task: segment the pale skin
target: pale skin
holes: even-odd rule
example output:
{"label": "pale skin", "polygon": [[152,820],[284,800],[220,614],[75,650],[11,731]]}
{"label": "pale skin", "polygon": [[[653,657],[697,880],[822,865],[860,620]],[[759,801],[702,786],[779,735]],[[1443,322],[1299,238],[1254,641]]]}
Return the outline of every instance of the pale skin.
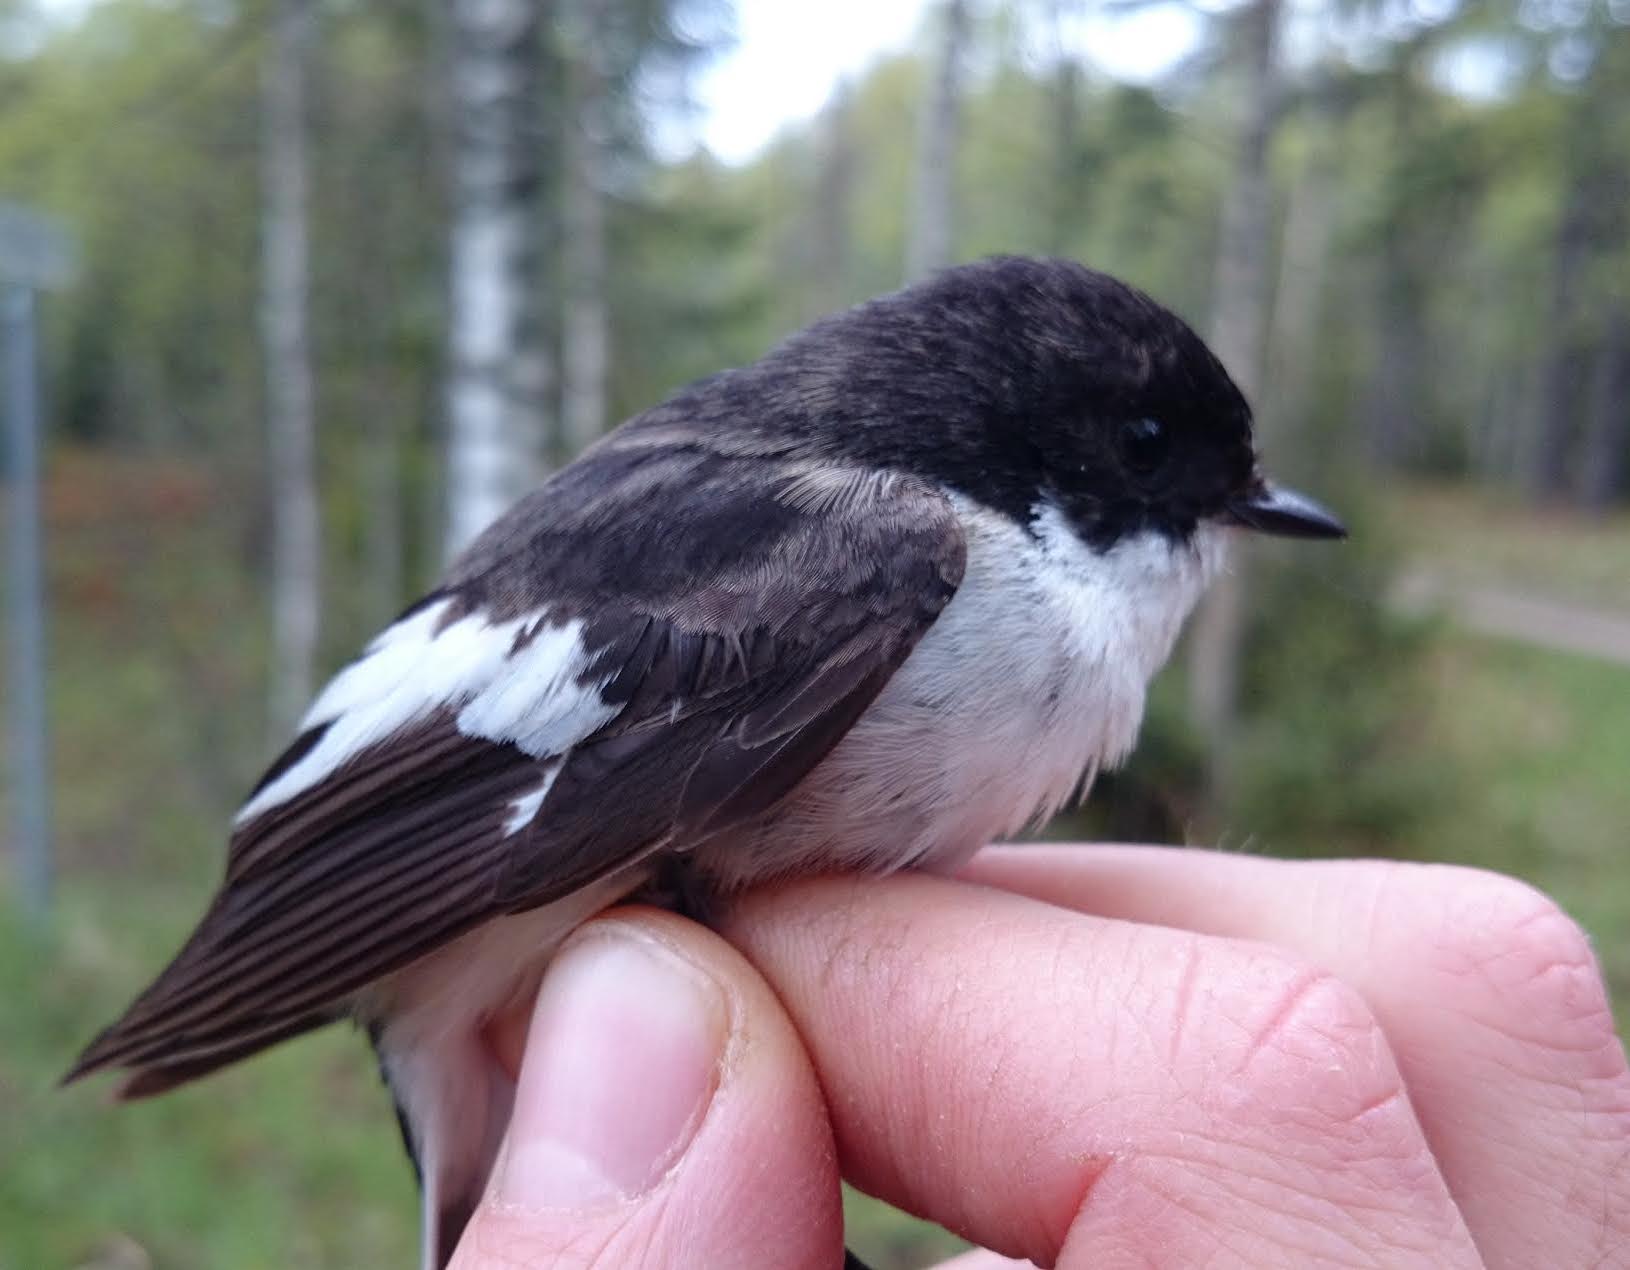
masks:
{"label": "pale skin", "polygon": [[1630,1075],[1588,939],[1549,899],[1516,880],[1468,869],[1380,862],[1291,863],[1191,849],[1097,847],[990,848],[955,880],[918,876],[807,881],[746,896],[717,933],[652,909],[617,909],[575,935],[532,1004],[496,1024],[488,1041],[519,1079],[517,1106],[492,1182],[453,1263],[459,1270],[523,1267],[837,1267],[843,1258],[838,1176],[989,1248],[947,1263],[961,1270],[1020,1264],[1082,1268],[1630,1267]]}

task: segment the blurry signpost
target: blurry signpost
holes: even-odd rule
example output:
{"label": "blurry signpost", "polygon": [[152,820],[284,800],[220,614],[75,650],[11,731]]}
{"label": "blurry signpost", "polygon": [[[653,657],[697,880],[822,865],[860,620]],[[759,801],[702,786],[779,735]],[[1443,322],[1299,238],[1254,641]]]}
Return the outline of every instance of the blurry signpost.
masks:
{"label": "blurry signpost", "polygon": [[41,539],[36,312],[37,292],[65,285],[72,268],[69,240],[50,221],[15,204],[0,202],[0,389],[7,442],[3,467],[9,512],[7,579],[9,714],[15,852],[22,899],[34,916],[43,919],[49,908],[52,880],[45,694],[44,605]]}

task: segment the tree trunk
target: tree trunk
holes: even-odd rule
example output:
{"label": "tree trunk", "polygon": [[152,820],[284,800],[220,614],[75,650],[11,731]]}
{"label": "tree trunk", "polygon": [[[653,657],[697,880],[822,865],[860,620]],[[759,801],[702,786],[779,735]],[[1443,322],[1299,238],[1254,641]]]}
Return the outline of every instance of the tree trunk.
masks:
{"label": "tree trunk", "polygon": [[1619,298],[1608,315],[1593,382],[1592,402],[1583,443],[1578,479],[1578,496],[1584,506],[1594,511],[1604,511],[1624,499],[1630,491],[1630,302]]}
{"label": "tree trunk", "polygon": [[1581,377],[1587,363],[1579,339],[1579,313],[1592,244],[1590,182],[1577,176],[1569,191],[1558,228],[1552,272],[1548,322],[1549,346],[1545,355],[1544,385],[1529,437],[1523,479],[1530,498],[1546,502],[1562,494],[1566,488],[1573,443],[1584,402]]}
{"label": "tree trunk", "polygon": [[315,428],[309,334],[306,115],[305,77],[311,39],[312,13],[309,0],[276,0],[270,52],[264,68],[262,118],[263,244],[262,315],[272,526],[272,594],[273,650],[269,722],[276,736],[283,737],[294,727],[311,693],[318,638],[321,576],[319,509],[315,470]]}
{"label": "tree trunk", "polygon": [[1364,400],[1365,440],[1370,461],[1382,471],[1402,466],[1417,449],[1417,424],[1422,402],[1420,369],[1425,336],[1422,326],[1423,297],[1417,262],[1402,240],[1413,231],[1406,226],[1389,233],[1383,247],[1375,297],[1376,337],[1376,362]]}
{"label": "tree trunk", "polygon": [[968,36],[969,19],[967,0],[945,0],[940,13],[940,39],[932,92],[926,104],[919,131],[915,198],[908,232],[905,273],[908,281],[918,279],[952,263],[955,202],[955,162],[959,135],[963,64]]}
{"label": "tree trunk", "polygon": [[1269,302],[1272,211],[1267,158],[1278,116],[1278,86],[1275,61],[1280,0],[1256,0],[1244,19],[1250,88],[1246,117],[1220,227],[1210,330],[1210,344],[1247,397],[1254,400],[1262,388],[1267,311]]}
{"label": "tree trunk", "polygon": [[[1260,408],[1270,279],[1271,191],[1266,161],[1278,115],[1276,48],[1280,0],[1257,0],[1244,17],[1250,89],[1244,126],[1220,228],[1210,336],[1212,347],[1247,397]],[[1230,780],[1229,762],[1237,723],[1240,666],[1246,613],[1246,580],[1243,561],[1219,578],[1199,614],[1189,651],[1190,715],[1207,747],[1209,802],[1218,807]]]}
{"label": "tree trunk", "polygon": [[605,179],[609,144],[608,86],[604,58],[606,0],[572,0],[567,64],[568,104],[568,154],[562,248],[562,269],[566,301],[562,326],[562,422],[566,456],[573,456],[599,437],[607,427],[607,383],[610,349]]}
{"label": "tree trunk", "polygon": [[1420,113],[1425,109],[1418,87],[1421,51],[1408,43],[1399,49],[1387,83],[1390,166],[1384,171],[1388,202],[1372,296],[1376,363],[1368,377],[1362,410],[1365,449],[1370,463],[1383,471],[1405,464],[1420,438],[1419,417],[1423,403],[1422,352],[1425,345],[1423,280],[1436,265],[1422,241],[1421,211],[1411,205],[1409,190],[1415,181],[1407,157],[1419,148]]}
{"label": "tree trunk", "polygon": [[407,416],[411,398],[394,383],[385,382],[396,377],[388,373],[366,375],[362,404],[367,413],[363,478],[366,513],[363,549],[366,595],[366,617],[370,628],[389,621],[401,609],[406,597],[406,548],[403,529],[404,468],[403,457],[403,419]]}
{"label": "tree trunk", "polygon": [[449,0],[447,12],[451,155],[448,365],[448,513],[445,546],[449,557],[464,547],[540,477],[547,430],[547,396],[551,368],[538,317],[538,236],[541,216],[539,145],[541,34],[544,6],[531,0]]}
{"label": "tree trunk", "polygon": [[848,297],[847,282],[852,256],[852,208],[856,169],[856,148],[853,140],[850,96],[846,86],[840,86],[827,107],[822,129],[822,144],[812,203],[811,259],[809,263],[809,290],[815,301],[807,319],[838,309]]}
{"label": "tree trunk", "polygon": [[1324,73],[1314,92],[1316,142],[1291,193],[1285,219],[1270,343],[1263,354],[1269,367],[1272,391],[1259,406],[1258,442],[1282,465],[1286,462],[1285,442],[1296,435],[1313,410],[1316,384],[1315,372],[1324,307],[1323,300],[1335,222],[1334,194],[1337,187],[1339,141],[1330,104],[1328,78]]}

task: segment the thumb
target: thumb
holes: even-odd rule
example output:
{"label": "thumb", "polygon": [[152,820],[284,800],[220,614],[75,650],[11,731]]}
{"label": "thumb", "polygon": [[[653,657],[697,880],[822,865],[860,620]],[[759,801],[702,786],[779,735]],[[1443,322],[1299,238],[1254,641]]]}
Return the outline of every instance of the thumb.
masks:
{"label": "thumb", "polygon": [[482,1204],[473,1215],[451,1264],[454,1270],[496,1270],[500,1267],[804,1267],[827,1270],[842,1263],[839,1184],[832,1134],[814,1075],[796,1034],[769,988],[743,958],[710,931],[667,913],[624,908],[590,923],[569,939],[548,969],[528,1026],[512,1117]]}

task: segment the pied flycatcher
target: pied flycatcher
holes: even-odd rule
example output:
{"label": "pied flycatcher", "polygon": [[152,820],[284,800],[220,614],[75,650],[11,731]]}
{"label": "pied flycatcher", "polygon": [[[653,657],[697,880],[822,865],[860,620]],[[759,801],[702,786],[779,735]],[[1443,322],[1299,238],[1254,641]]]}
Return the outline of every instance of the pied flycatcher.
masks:
{"label": "pied flycatcher", "polygon": [[706,378],[622,425],[509,511],[320,693],[293,740],[236,814],[224,882],[190,940],[158,978],[85,1052],[69,1075],[124,1068],[123,1097],[150,1096],[337,1018],[355,1017],[371,1034],[424,1186],[426,1266],[444,1266],[479,1195],[507,1121],[512,1085],[480,1039],[486,1019],[535,990],[554,948],[592,913],[634,895],[689,909],[765,879],[810,872],[954,867],[982,845],[1047,818],[1133,746],[1148,685],[1238,527],[1308,538],[1343,534],[1327,511],[1266,480],[1253,445],[1250,408],[1215,357],[1183,321],[1132,287],[1068,261],[1000,258],[969,265],[815,323],[751,366]]}

